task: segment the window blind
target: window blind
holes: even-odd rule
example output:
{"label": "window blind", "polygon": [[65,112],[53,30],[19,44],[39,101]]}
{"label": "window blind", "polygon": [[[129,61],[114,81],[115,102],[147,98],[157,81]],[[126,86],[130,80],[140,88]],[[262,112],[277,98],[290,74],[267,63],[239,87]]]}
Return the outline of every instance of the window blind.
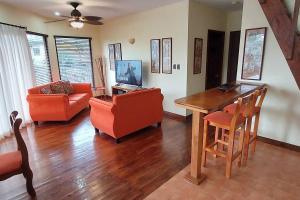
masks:
{"label": "window blind", "polygon": [[49,59],[47,45],[46,41],[47,37],[46,35],[43,35],[31,33],[27,33],[27,37],[31,51],[31,54],[33,63],[35,80],[35,84],[38,85],[46,84],[52,81],[51,69]]}
{"label": "window blind", "polygon": [[86,83],[90,83],[94,86],[93,69],[92,64],[91,43],[91,39],[87,38],[69,37],[55,36],[55,41],[59,66],[60,76],[61,80],[66,80],[72,82]]}

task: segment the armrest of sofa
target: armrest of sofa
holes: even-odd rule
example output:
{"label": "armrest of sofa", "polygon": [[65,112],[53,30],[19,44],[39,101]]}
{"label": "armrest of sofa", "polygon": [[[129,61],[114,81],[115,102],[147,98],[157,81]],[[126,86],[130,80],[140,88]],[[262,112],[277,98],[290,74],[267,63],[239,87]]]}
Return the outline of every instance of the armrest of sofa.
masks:
{"label": "armrest of sofa", "polygon": [[69,99],[67,95],[65,94],[31,94],[27,96],[27,100],[29,104],[31,114],[38,113],[49,113],[47,112],[56,113],[66,113],[67,108],[69,103]]}
{"label": "armrest of sofa", "polygon": [[71,83],[72,87],[73,87],[74,93],[89,93],[91,98],[93,96],[92,93],[91,84],[89,83]]}
{"label": "armrest of sofa", "polygon": [[89,101],[89,105],[90,103],[91,107],[96,109],[108,111],[112,112],[113,104],[113,103],[105,101],[95,98],[92,98]]}
{"label": "armrest of sofa", "polygon": [[95,98],[91,98],[89,101],[89,102],[91,106],[90,118],[91,122],[95,128],[97,128],[100,130],[113,136],[114,120],[114,112],[113,114],[114,105],[110,102],[103,101]]}

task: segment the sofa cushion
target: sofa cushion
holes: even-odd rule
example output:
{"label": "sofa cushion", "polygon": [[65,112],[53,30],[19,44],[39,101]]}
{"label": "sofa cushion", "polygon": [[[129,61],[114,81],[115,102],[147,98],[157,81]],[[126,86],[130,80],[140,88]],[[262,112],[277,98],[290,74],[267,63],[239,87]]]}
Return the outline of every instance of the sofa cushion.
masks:
{"label": "sofa cushion", "polygon": [[87,100],[85,99],[89,100],[89,94],[87,93],[79,93],[75,94],[70,94],[69,97],[69,101],[74,101]]}
{"label": "sofa cushion", "polygon": [[64,84],[63,83],[59,81],[59,82],[52,83],[50,86],[51,90],[52,90],[53,94],[65,94]]}
{"label": "sofa cushion", "polygon": [[0,166],[0,175],[7,174],[18,170],[21,168],[22,160],[22,156],[20,151],[14,151],[16,152],[12,152],[3,154],[0,155],[0,161],[1,159]]}
{"label": "sofa cushion", "polygon": [[40,93],[43,94],[53,94],[52,90],[51,89],[50,85],[47,85],[45,86],[40,89]]}
{"label": "sofa cushion", "polygon": [[60,81],[62,84],[66,95],[67,93],[68,95],[74,93],[74,91],[73,87],[70,82],[71,81]]}

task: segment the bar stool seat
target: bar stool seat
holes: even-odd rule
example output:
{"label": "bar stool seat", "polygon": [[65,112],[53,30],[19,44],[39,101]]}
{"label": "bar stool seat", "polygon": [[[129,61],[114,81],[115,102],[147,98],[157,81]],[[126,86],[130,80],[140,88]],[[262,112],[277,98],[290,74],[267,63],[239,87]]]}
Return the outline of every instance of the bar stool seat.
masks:
{"label": "bar stool seat", "polygon": [[22,156],[20,151],[14,151],[16,152],[12,152],[1,154],[0,157],[1,162],[0,163],[0,175],[7,174],[21,169],[22,161]]}
{"label": "bar stool seat", "polygon": [[[231,123],[233,116],[234,112],[233,114],[225,113],[227,112],[218,111],[217,112],[211,113],[204,117],[204,120],[208,120],[212,126],[217,126],[221,128],[229,130],[230,128]],[[239,126],[243,123],[245,123],[246,118],[240,115],[237,121],[237,126]]]}

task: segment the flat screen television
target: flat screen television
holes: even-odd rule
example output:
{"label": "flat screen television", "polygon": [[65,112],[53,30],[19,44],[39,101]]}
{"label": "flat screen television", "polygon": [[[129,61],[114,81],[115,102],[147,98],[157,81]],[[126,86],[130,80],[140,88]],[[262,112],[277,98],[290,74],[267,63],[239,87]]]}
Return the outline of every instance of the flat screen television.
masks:
{"label": "flat screen television", "polygon": [[116,60],[115,64],[115,68],[116,82],[125,84],[138,86],[142,86],[142,61],[140,60]]}

